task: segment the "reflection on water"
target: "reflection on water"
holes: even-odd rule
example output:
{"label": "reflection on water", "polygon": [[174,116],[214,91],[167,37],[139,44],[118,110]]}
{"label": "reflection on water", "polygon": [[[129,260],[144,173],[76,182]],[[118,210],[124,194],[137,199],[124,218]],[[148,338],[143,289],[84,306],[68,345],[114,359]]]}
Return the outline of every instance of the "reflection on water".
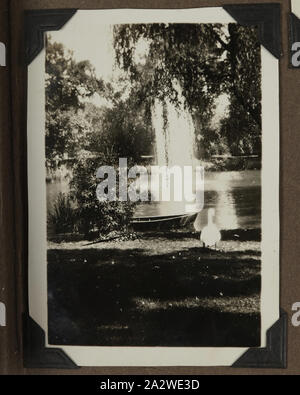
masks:
{"label": "reflection on water", "polygon": [[198,217],[196,223],[198,231],[207,223],[207,210],[211,207],[215,208],[216,212],[215,218],[215,222],[220,229],[256,228],[261,226],[261,184],[260,171],[238,171],[240,172],[208,173],[206,176],[205,189],[205,205],[204,209]]}
{"label": "reflection on water", "polygon": [[[249,170],[245,171],[223,172],[205,172],[205,179],[204,204],[203,210],[199,214],[196,220],[195,225],[196,230],[200,231],[207,223],[207,212],[209,208],[215,208],[216,212],[214,221],[220,229],[257,228],[261,226],[261,173],[257,170]],[[185,204],[176,202],[158,202],[160,203],[143,204],[138,207],[135,214],[136,217],[147,216],[159,216],[181,214],[198,211],[192,206],[186,208]]]}
{"label": "reflection on water", "polygon": [[[216,213],[214,221],[220,229],[257,228],[261,226],[261,172],[258,170],[248,170],[244,171],[224,172],[205,172],[204,208],[198,215],[195,225],[196,230],[200,231],[207,223],[207,210],[215,207]],[[198,211],[193,205],[186,206],[186,203],[174,202],[153,202],[151,203],[141,204],[136,208],[135,217],[140,217],[161,216],[181,214]],[[59,192],[67,193],[69,189],[68,185],[68,181],[60,181],[47,184],[47,206],[48,210],[52,210],[53,204]]]}

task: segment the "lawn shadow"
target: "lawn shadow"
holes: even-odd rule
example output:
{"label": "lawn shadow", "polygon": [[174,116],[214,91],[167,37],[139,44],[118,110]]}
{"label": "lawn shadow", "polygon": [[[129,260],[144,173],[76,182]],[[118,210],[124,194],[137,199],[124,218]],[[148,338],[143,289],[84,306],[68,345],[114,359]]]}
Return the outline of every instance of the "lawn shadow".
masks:
{"label": "lawn shadow", "polygon": [[[251,347],[259,345],[260,337],[260,322],[259,305],[247,313],[240,308],[228,310],[228,305],[244,300],[255,307],[259,303],[260,281],[260,261],[255,251],[230,251],[225,254],[217,251],[207,251],[195,247],[166,254],[150,255],[149,250],[137,249],[123,250],[116,248],[104,249],[48,250],[48,279],[49,335],[50,344],[141,346],[196,346]],[[222,311],[223,300],[227,301],[227,310]]]}

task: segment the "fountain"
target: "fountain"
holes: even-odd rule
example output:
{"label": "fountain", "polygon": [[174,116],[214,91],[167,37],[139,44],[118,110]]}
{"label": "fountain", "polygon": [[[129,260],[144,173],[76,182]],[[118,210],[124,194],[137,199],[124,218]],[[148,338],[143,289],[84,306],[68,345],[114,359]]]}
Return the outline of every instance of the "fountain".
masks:
{"label": "fountain", "polygon": [[[155,152],[156,166],[160,169],[164,167],[170,169],[174,168],[181,169],[183,180],[182,184],[175,182],[175,178],[168,173],[160,174],[160,186],[157,191],[150,190],[154,198],[150,205],[140,206],[136,214],[140,221],[161,220],[165,221],[182,218],[196,217],[200,207],[195,203],[196,181],[195,173],[196,167],[196,161],[194,155],[195,131],[192,117],[185,105],[185,99],[180,88],[179,84],[174,83],[173,86],[176,90],[178,95],[178,105],[173,104],[166,98],[164,102],[159,99],[155,99],[152,111],[152,123],[155,133],[155,139],[156,147]],[[170,188],[171,192],[171,199],[167,201],[161,200],[161,195],[166,187]],[[143,211],[144,207],[148,214],[148,217],[143,216]],[[174,197],[181,194],[182,198],[180,201]],[[157,195],[161,193],[159,199]]]}
{"label": "fountain", "polygon": [[164,103],[156,98],[152,114],[152,121],[155,132],[156,142],[156,161],[158,166],[166,166],[170,167],[174,166],[178,166],[182,167],[187,166],[194,166],[194,150],[195,132],[192,117],[184,105],[184,97],[182,96],[180,88],[177,88],[180,104],[177,109],[168,99]]}

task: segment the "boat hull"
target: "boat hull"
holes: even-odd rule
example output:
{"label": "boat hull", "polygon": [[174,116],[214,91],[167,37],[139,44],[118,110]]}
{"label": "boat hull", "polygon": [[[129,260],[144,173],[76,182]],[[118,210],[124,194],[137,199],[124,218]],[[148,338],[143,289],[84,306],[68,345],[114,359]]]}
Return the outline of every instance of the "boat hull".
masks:
{"label": "boat hull", "polygon": [[182,215],[145,217],[134,218],[131,223],[131,225],[135,231],[156,231],[176,229],[185,228],[190,228],[196,220],[198,213],[191,213],[193,214]]}

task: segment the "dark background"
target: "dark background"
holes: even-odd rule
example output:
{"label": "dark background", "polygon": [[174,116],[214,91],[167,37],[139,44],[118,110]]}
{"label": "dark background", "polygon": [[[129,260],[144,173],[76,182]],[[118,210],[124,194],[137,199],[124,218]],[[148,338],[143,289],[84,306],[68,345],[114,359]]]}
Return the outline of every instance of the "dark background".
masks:
{"label": "dark background", "polygon": [[[300,367],[300,327],[296,328],[291,325],[292,304],[300,300],[300,267],[298,262],[300,223],[297,219],[300,212],[298,205],[298,195],[300,191],[300,173],[298,124],[300,123],[300,69],[289,69],[288,22],[290,5],[288,0],[277,0],[282,6],[282,34],[283,56],[280,61],[281,163],[280,205],[281,211],[281,288],[280,305],[288,314],[288,368],[284,370],[248,369],[191,367],[117,368],[82,368],[74,371],[50,370],[31,370],[23,368],[22,357],[22,313],[27,309],[26,276],[27,258],[27,192],[26,169],[26,76],[27,72],[24,62],[24,42],[23,13],[24,9],[61,8],[75,8],[88,9],[99,8],[181,8],[213,6],[221,6],[227,4],[274,3],[274,0],[140,0],[7,0],[0,3],[0,21],[10,20],[9,30],[4,22],[0,24],[0,41],[10,41],[11,46],[10,59],[11,63],[5,68],[0,68],[0,109],[3,114],[0,118],[0,174],[1,178],[0,199],[2,207],[1,219],[0,278],[6,287],[0,291],[0,300],[7,303],[7,328],[0,328],[0,345],[9,337],[7,349],[1,350],[0,360],[8,374],[96,374],[100,375],[113,374],[181,374],[298,374]],[[12,116],[7,115],[10,107]]]}

